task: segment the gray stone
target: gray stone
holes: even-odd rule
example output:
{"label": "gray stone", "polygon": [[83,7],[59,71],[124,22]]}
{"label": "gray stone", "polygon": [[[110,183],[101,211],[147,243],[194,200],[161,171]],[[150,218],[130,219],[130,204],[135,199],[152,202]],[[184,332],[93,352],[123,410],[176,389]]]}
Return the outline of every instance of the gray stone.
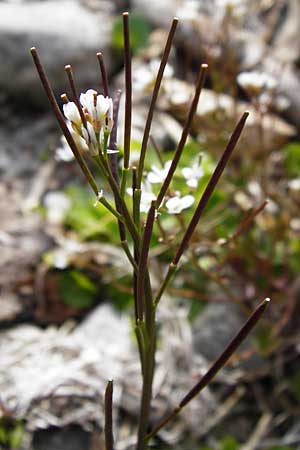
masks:
{"label": "gray stone", "polygon": [[81,450],[85,449],[88,450],[90,447],[90,440],[91,442],[90,434],[83,430],[77,426],[71,426],[61,429],[55,428],[36,432],[33,439],[32,448],[34,450]]}
{"label": "gray stone", "polygon": [[79,88],[84,88],[94,87],[99,78],[98,64],[95,55],[96,51],[102,51],[108,64],[108,46],[110,38],[111,20],[106,12],[94,12],[89,10],[76,1],[71,0],[51,1],[25,3],[0,3],[0,60],[2,60],[0,78],[0,91],[5,92],[8,96],[16,98],[19,103],[33,103],[39,105],[46,105],[45,101],[29,50],[32,46],[36,47],[44,64],[52,84],[56,92],[65,92],[67,85],[64,69],[65,64],[72,64]]}
{"label": "gray stone", "polygon": [[[214,361],[223,351],[245,322],[247,318],[236,304],[227,302],[225,303],[213,303],[209,304],[196,320],[193,325],[194,345],[195,351],[203,356],[210,362]],[[239,365],[240,368],[247,369],[252,369],[259,368],[262,362],[262,358],[257,354],[253,354],[250,358],[242,361]],[[240,348],[242,350],[246,350],[253,347],[249,338],[244,341]]]}
{"label": "gray stone", "polygon": [[289,106],[284,112],[285,117],[291,122],[297,126],[299,125],[300,121],[300,71],[295,68],[291,66],[288,70],[284,70],[281,78],[280,89],[281,94],[287,98],[289,102]]}

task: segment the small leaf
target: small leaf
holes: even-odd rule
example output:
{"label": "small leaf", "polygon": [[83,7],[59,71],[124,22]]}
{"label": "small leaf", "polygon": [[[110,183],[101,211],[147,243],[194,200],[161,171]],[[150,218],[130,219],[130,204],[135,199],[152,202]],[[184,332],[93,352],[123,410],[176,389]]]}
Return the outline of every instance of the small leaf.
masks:
{"label": "small leaf", "polygon": [[81,273],[74,270],[70,270],[62,273],[59,279],[59,288],[63,301],[70,306],[74,308],[79,309],[86,308],[92,305],[96,299],[97,288],[91,280],[85,275]]}
{"label": "small leaf", "polygon": [[18,449],[20,446],[22,442],[24,433],[24,428],[22,424],[20,423],[18,423],[9,434],[9,443],[11,448],[14,449]]}
{"label": "small leaf", "polygon": [[288,176],[293,177],[298,177],[300,172],[300,144],[299,142],[295,142],[287,145],[283,148],[284,160],[284,165],[286,169]]}
{"label": "small leaf", "polygon": [[226,436],[226,437],[222,439],[221,445],[221,449],[224,450],[237,450],[239,449],[239,445],[237,441],[234,437],[230,436]]}
{"label": "small leaf", "polygon": [[[147,42],[151,29],[149,22],[145,18],[140,15],[136,14],[130,14],[129,20],[130,38],[132,53],[135,54],[140,48],[145,46]],[[123,23],[122,18],[119,17],[115,19],[113,24],[112,35],[112,43],[113,47],[117,50],[123,50]]]}

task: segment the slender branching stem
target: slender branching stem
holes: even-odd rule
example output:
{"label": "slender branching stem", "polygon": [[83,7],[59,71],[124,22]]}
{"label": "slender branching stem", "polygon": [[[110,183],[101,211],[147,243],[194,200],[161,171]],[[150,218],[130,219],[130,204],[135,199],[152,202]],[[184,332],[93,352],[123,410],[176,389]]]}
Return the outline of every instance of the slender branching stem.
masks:
{"label": "slender branching stem", "polygon": [[212,380],[215,376],[224,366],[228,361],[232,355],[246,338],[262,316],[271,299],[267,298],[262,301],[239,331],[226,348],[209,369],[180,402],[165,418],[161,420],[151,433],[147,434],[147,440],[148,440],[157,434],[159,430],[172,420],[177,414],[181,412],[183,408],[203,390]]}
{"label": "slender branching stem", "polygon": [[108,81],[107,74],[104,62],[103,55],[100,51],[96,55],[99,63],[101,78],[102,86],[103,90],[103,94],[106,98],[109,94],[108,85]]}
{"label": "slender branching stem", "polygon": [[[133,219],[135,224],[138,230],[140,230],[139,217],[137,213],[136,202],[136,176],[137,170],[136,172],[136,167],[132,167],[132,199]],[[138,321],[138,308],[137,287],[137,270],[133,275],[133,285],[134,301],[135,315],[136,325]],[[139,250],[134,243],[134,259],[137,265],[138,265],[139,261],[138,260]]]}
{"label": "slender branching stem", "polygon": [[195,115],[202,88],[204,84],[205,79],[207,70],[207,64],[202,64],[199,73],[198,79],[196,85],[195,93],[183,128],[181,137],[176,149],[170,168],[166,177],[162,185],[159,193],[157,199],[157,207],[159,208],[161,204],[168,189],[174,174],[183,151],[186,141],[191,129],[193,119]]}
{"label": "slender branching stem", "polygon": [[109,212],[115,216],[118,220],[119,221],[123,223],[124,222],[124,218],[123,217],[109,202],[103,195],[101,196],[99,196],[98,200]]}
{"label": "slender branching stem", "polygon": [[144,133],[141,148],[138,170],[137,183],[137,188],[140,188],[142,180],[143,174],[145,157],[147,148],[150,131],[153,118],[154,111],[160,88],[165,68],[168,60],[172,45],[176,29],[178,22],[178,18],[174,17],[169,33],[163,54],[157,76],[153,90],[152,96],[146,121]]}
{"label": "slender branching stem", "polygon": [[74,156],[80,167],[94,193],[98,196],[99,191],[96,182],[87,165],[83,159],[79,150],[77,147],[69,129],[68,128],[64,117],[59,107],[55,97],[54,93],[47,76],[35,47],[31,47],[31,54],[34,62],[42,84],[47,96],[54,114],[61,129],[74,155]]}
{"label": "slender branching stem", "polygon": [[[148,213],[141,244],[140,256],[139,261],[137,279],[137,306],[138,318],[141,322],[143,320],[144,306],[145,279],[146,269],[148,266],[148,257],[150,244],[155,216],[155,208],[156,206],[155,201],[153,201],[150,208]],[[146,311],[146,316],[151,314],[151,310],[153,306],[152,301],[148,307],[148,315]]]}
{"label": "slender branching stem", "polygon": [[132,254],[129,248],[128,243],[127,241],[121,241],[122,248],[123,248],[125,253],[128,258],[128,259],[132,266],[134,271],[134,276],[136,276],[138,269],[138,267],[133,255]]}
{"label": "slender branching stem", "polygon": [[146,325],[146,331],[147,345],[144,352],[143,365],[143,382],[141,404],[139,416],[138,439],[136,449],[139,450],[145,450],[147,446],[147,432],[149,425],[152,395],[152,390],[155,362],[156,340],[155,313],[155,309],[153,305],[152,292],[148,269],[145,278],[145,298],[146,306],[152,304],[151,313],[149,317],[145,316],[147,320]]}
{"label": "slender branching stem", "polygon": [[152,144],[155,151],[158,159],[161,166],[162,168],[164,165],[164,163],[161,155],[161,151],[156,141],[152,135],[149,136],[149,137],[151,144]]}
{"label": "slender branching stem", "polygon": [[72,92],[73,98],[78,110],[83,124],[86,129],[87,127],[87,121],[80,103],[79,97],[76,86],[75,82],[71,65],[67,65],[66,64],[65,69]]}
{"label": "slender branching stem", "polygon": [[171,262],[168,268],[167,273],[164,278],[159,289],[155,299],[155,306],[157,307],[158,304],[166,288],[170,281],[173,277],[177,269],[177,265],[176,265]]}
{"label": "slender branching stem", "polygon": [[140,358],[141,368],[142,377],[144,378],[145,362],[145,356],[147,347],[145,343],[144,334],[142,331],[141,325],[143,324],[144,326],[144,322],[141,322],[137,321],[135,327],[135,333],[137,341],[138,349]]}
{"label": "slender branching stem", "polygon": [[158,292],[155,303],[158,304],[167,285],[175,271],[174,267],[176,268],[183,253],[186,249],[198,223],[207,204],[223,172],[236,145],[243,129],[249,113],[245,111],[235,128],[227,145],[205,189],[202,195],[192,218],[187,228],[177,251],[170,265],[165,278]]}
{"label": "slender branching stem", "polygon": [[[114,96],[113,103],[113,120],[114,124],[110,135],[109,148],[112,150],[118,150],[117,141],[117,136],[119,107],[121,94],[121,90],[117,90]],[[111,170],[112,175],[115,180],[117,185],[119,186],[119,182],[118,163],[117,153],[113,153],[109,155],[109,162]],[[121,242],[126,242],[126,229],[124,223],[118,220],[119,233]],[[120,207],[117,200],[115,195],[115,203],[117,211],[120,212]]]}
{"label": "slender branching stem", "polygon": [[238,238],[251,224],[254,220],[258,214],[264,210],[268,203],[268,200],[263,201],[258,207],[250,211],[242,220],[235,231],[222,245],[226,245],[232,242]]}
{"label": "slender branching stem", "polygon": [[113,398],[113,381],[109,380],[106,387],[105,393],[104,404],[105,422],[104,426],[105,444],[105,449],[108,450],[113,450],[114,447],[113,442],[114,442],[113,435],[113,420],[112,416]]}
{"label": "slender branching stem", "polygon": [[132,78],[130,42],[129,27],[129,13],[125,12],[123,15],[123,28],[124,50],[124,58],[125,80],[125,112],[124,135],[124,153],[123,166],[121,186],[121,192],[122,196],[124,195],[126,186],[126,179],[129,166],[130,154],[131,129],[132,113]]}
{"label": "slender branching stem", "polygon": [[249,112],[245,112],[242,116],[234,130],[228,143],[211,177],[199,202],[195,212],[187,228],[182,240],[176,253],[172,261],[174,265],[177,265],[191,238],[206,206],[222,174],[236,145],[244,127],[247,119],[249,115]]}

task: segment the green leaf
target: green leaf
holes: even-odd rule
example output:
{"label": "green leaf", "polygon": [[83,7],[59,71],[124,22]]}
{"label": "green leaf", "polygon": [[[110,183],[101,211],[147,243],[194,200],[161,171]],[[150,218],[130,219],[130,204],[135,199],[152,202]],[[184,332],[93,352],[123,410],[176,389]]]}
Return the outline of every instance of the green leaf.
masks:
{"label": "green leaf", "polygon": [[8,435],[7,430],[4,425],[0,424],[0,444],[4,445],[8,443]]}
{"label": "green leaf", "polygon": [[271,327],[267,325],[260,325],[256,333],[255,339],[255,343],[257,347],[262,354],[267,353],[274,345],[274,338],[272,335],[272,327]]}
{"label": "green leaf", "polygon": [[291,177],[298,177],[300,173],[300,142],[294,142],[287,145],[283,148],[284,161],[284,165],[288,175]]}
{"label": "green leaf", "polygon": [[[130,41],[132,53],[135,54],[140,48],[145,46],[151,31],[150,23],[142,16],[137,14],[132,13],[129,17]],[[123,21],[122,17],[117,17],[114,21],[112,31],[112,43],[113,47],[117,50],[123,50]]]}
{"label": "green leaf", "polygon": [[289,446],[277,446],[270,448],[270,450],[295,450],[295,449]]}
{"label": "green leaf", "polygon": [[300,402],[300,378],[298,374],[291,379],[291,386],[292,392],[297,402]]}
{"label": "green leaf", "polygon": [[96,299],[97,288],[93,282],[85,275],[77,271],[73,270],[69,270],[61,274],[59,278],[59,290],[63,300],[66,304],[74,308],[79,309],[86,308],[92,305]]}
{"label": "green leaf", "polygon": [[18,423],[9,434],[9,444],[12,449],[18,449],[20,446],[22,442],[24,433],[24,428],[22,424],[20,423]]}
{"label": "green leaf", "polygon": [[234,437],[230,436],[227,436],[223,438],[221,442],[221,449],[224,450],[237,450],[239,449],[239,445],[237,441]]}
{"label": "green leaf", "polygon": [[87,240],[101,236],[104,239],[114,243],[118,242],[118,237],[117,222],[114,216],[107,211],[101,204],[94,206],[95,198],[89,194],[88,189],[73,185],[68,187],[65,191],[71,201],[72,206],[68,212],[65,220],[65,224],[76,231],[82,239]]}

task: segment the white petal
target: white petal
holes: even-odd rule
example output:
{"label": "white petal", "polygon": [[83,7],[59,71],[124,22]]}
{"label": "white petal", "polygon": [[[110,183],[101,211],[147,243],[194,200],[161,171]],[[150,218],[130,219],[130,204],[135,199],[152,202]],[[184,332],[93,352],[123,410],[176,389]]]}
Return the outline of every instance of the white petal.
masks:
{"label": "white petal", "polygon": [[187,185],[192,188],[197,188],[198,184],[198,180],[195,178],[191,178],[187,180]]}
{"label": "white petal", "polygon": [[186,168],[182,168],[182,173],[185,179],[189,179],[193,174],[193,172],[191,168],[189,167],[184,167]]}
{"label": "white petal", "polygon": [[68,102],[68,103],[63,105],[63,109],[65,117],[73,123],[77,125],[80,125],[81,123],[81,118],[77,107],[75,103],[73,102]]}
{"label": "white petal", "polygon": [[195,200],[193,196],[189,195],[187,195],[181,198],[177,196],[171,198],[166,202],[166,206],[170,214],[178,214],[183,210],[189,207],[193,204]]}
{"label": "white petal", "polygon": [[181,198],[181,202],[182,209],[185,209],[190,207],[195,202],[195,198],[191,195],[187,195]]}
{"label": "white petal", "polygon": [[161,174],[157,174],[154,172],[149,172],[147,176],[147,179],[150,183],[155,184],[161,183],[163,179],[162,178],[160,175]]}

